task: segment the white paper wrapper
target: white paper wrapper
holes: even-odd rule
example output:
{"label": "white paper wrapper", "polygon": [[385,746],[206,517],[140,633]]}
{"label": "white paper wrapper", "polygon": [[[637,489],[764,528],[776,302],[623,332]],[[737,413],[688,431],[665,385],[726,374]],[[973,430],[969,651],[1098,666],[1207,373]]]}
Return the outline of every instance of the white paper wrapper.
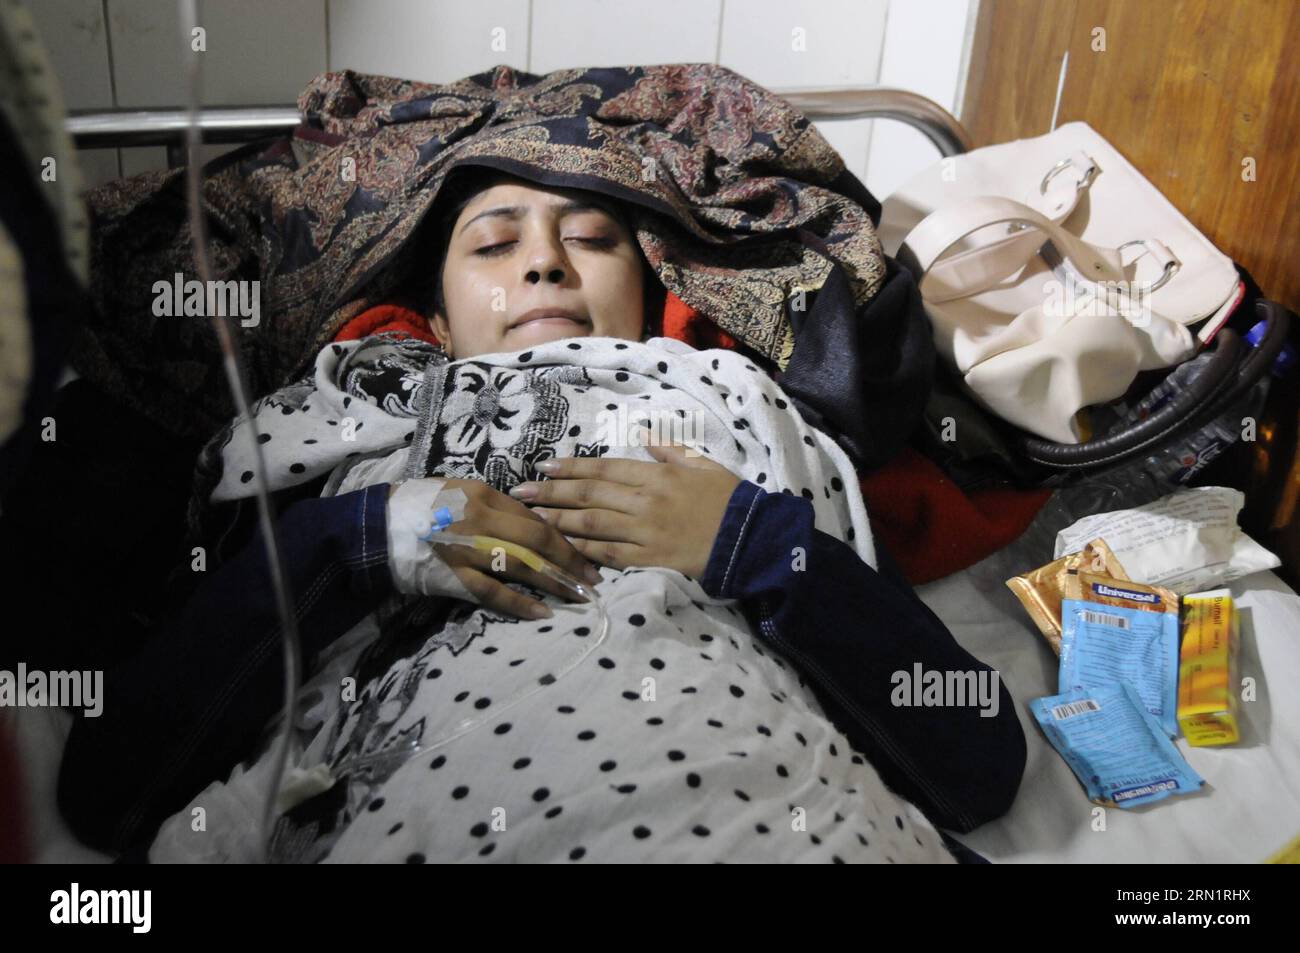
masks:
{"label": "white paper wrapper", "polygon": [[1167,587],[1181,595],[1213,588],[1257,571],[1279,567],[1280,559],[1242,532],[1236,520],[1245,500],[1241,492],[1227,487],[1205,487],[1180,490],[1142,507],[1087,516],[1057,534],[1055,558],[1081,550],[1091,539],[1103,538],[1134,581]]}

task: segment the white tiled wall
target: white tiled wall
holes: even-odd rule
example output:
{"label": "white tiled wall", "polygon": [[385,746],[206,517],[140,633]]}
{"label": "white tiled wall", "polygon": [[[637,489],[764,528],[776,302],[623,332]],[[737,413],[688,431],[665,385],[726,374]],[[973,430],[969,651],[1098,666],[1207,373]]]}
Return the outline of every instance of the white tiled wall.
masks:
{"label": "white tiled wall", "polygon": [[[44,41],[48,53],[60,80],[66,108],[94,109],[110,108],[114,105],[106,29],[102,0],[44,0],[26,4]],[[120,176],[117,150],[102,149],[80,152],[83,173],[89,185]]]}
{"label": "white tiled wall", "polygon": [[433,82],[448,82],[504,63],[525,70],[529,64],[530,9],[538,4],[521,0],[326,0],[329,26],[328,47],[329,66]]}
{"label": "white tiled wall", "polygon": [[717,57],[722,16],[722,0],[655,0],[639,3],[621,3],[616,0],[532,0],[532,14],[530,71],[543,72],[580,65],[613,66],[683,62],[713,62]]}
{"label": "white tiled wall", "polygon": [[[889,4],[887,0],[842,0],[730,0],[726,5],[718,62],[768,87],[781,89],[804,86],[876,86]],[[817,123],[819,129],[854,173],[863,178],[874,123],[868,119]]]}
{"label": "white tiled wall", "polygon": [[[883,53],[877,85],[915,91],[933,100],[955,114],[959,114],[978,0],[904,0],[890,4],[883,40]],[[873,131],[864,181],[877,197],[884,197],[939,156],[937,150],[920,132],[898,122],[877,122]]]}
{"label": "white tiled wall", "polygon": [[[275,0],[199,0],[200,22],[206,30],[203,101],[216,105],[292,104],[309,79],[322,70],[345,68],[444,83],[504,63],[536,73],[577,65],[622,65],[679,62],[718,62],[768,87],[879,85],[914,89],[955,112],[959,105],[976,0]],[[62,79],[69,108],[142,108],[183,105],[185,44],[175,0],[27,0]],[[819,127],[878,198],[937,157],[921,135],[892,122],[819,122]],[[90,182],[165,166],[162,148],[83,152]]]}

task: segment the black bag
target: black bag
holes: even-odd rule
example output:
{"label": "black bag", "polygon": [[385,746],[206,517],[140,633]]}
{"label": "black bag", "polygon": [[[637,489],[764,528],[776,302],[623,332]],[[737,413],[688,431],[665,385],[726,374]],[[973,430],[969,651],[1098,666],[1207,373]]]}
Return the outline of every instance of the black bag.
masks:
{"label": "black bag", "polygon": [[[1270,373],[1292,330],[1290,311],[1264,297],[1250,275],[1238,265],[1247,293],[1209,348],[1175,368],[1141,374],[1121,400],[1089,409],[1096,437],[1078,444],[1059,444],[1036,437],[989,413],[969,396],[955,372],[940,366],[916,442],[964,491],[995,483],[1034,487],[1055,487],[1104,477],[1108,482],[1122,481],[1127,474],[1166,484],[1186,484],[1241,436],[1243,418],[1258,418],[1270,387]],[[1244,337],[1259,323],[1264,330],[1253,335],[1254,347]]]}

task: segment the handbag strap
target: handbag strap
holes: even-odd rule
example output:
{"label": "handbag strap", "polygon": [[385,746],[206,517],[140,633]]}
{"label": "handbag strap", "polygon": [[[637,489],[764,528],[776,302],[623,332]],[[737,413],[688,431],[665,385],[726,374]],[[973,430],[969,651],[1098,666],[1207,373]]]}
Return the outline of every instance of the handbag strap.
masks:
{"label": "handbag strap", "polygon": [[[960,201],[930,214],[912,230],[899,250],[899,258],[915,269],[925,301],[936,304],[981,293],[1020,271],[1047,239],[1089,281],[1125,282],[1125,274],[1119,250],[1096,246],[1077,238],[1028,205],[998,196],[981,196]],[[996,224],[1022,225],[1027,227],[991,244],[938,261],[943,255],[972,233]]]}

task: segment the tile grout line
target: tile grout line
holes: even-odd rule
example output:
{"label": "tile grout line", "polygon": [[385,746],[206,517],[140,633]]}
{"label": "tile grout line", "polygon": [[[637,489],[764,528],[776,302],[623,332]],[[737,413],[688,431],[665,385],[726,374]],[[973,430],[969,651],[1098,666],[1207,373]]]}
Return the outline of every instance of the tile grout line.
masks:
{"label": "tile grout line", "polygon": [[[108,0],[101,0],[101,12],[104,22],[104,29],[111,103],[114,109],[118,107],[118,101],[115,78],[115,66],[108,6]],[[117,147],[114,151],[118,179],[123,176],[123,162],[121,149]]]}

